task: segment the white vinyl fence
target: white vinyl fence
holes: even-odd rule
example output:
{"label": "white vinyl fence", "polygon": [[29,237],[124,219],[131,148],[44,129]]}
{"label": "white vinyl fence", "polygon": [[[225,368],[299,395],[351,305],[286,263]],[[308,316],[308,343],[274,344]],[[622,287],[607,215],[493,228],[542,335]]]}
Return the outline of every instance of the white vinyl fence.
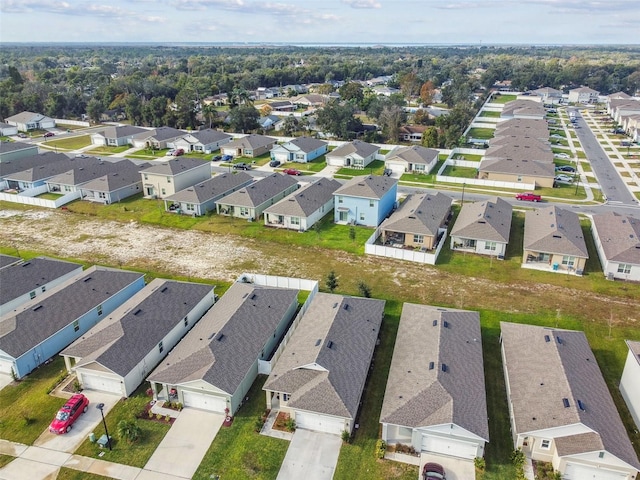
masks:
{"label": "white vinyl fence", "polygon": [[426,252],[393,247],[375,244],[376,239],[380,236],[381,230],[379,226],[365,244],[365,254],[385,257],[432,265],[435,265],[438,256],[446,241],[447,233],[446,229],[441,230],[440,239],[435,249],[430,252]]}

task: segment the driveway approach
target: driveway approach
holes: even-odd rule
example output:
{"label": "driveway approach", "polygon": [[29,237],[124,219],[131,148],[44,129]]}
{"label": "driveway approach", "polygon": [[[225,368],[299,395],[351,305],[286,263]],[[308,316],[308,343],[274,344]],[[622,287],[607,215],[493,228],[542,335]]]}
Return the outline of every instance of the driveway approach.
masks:
{"label": "driveway approach", "polygon": [[340,437],[330,434],[301,429],[296,429],[276,480],[332,480],[337,462],[342,442]]}

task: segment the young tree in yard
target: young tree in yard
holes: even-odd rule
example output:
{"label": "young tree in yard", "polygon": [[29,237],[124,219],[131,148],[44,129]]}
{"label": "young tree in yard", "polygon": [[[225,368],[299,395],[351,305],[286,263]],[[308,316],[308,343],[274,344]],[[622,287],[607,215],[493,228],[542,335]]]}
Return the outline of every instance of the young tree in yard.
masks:
{"label": "young tree in yard", "polygon": [[326,286],[332,294],[338,286],[338,280],[334,271],[332,269],[327,276],[326,282]]}
{"label": "young tree in yard", "polygon": [[349,238],[353,241],[355,241],[356,237],[356,232],[355,227],[351,226],[349,230]]}
{"label": "young tree in yard", "polygon": [[129,443],[133,443],[139,439],[141,435],[141,430],[136,421],[132,419],[124,419],[118,422],[117,427],[118,436],[125,440]]}
{"label": "young tree in yard", "polygon": [[363,281],[359,281],[358,284],[358,289],[361,295],[366,298],[370,298],[371,296],[371,290],[369,286]]}

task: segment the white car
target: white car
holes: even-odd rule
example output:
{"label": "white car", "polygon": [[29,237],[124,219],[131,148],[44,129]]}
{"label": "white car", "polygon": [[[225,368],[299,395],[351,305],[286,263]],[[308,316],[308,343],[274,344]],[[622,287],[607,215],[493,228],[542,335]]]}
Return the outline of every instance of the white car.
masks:
{"label": "white car", "polygon": [[553,155],[555,156],[553,157],[558,158],[564,159],[568,159],[571,157],[568,154],[564,153],[557,153]]}
{"label": "white car", "polygon": [[566,183],[572,183],[573,181],[572,177],[562,174],[560,174],[555,177],[555,181],[557,182]]}
{"label": "white car", "polygon": [[175,156],[175,150],[170,150],[166,152],[165,156]]}

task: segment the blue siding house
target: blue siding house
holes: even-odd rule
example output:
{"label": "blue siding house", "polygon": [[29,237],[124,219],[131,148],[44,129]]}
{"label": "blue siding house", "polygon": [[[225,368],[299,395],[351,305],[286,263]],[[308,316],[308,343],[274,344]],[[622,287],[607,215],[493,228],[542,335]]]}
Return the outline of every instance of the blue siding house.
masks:
{"label": "blue siding house", "polygon": [[290,141],[274,147],[271,151],[271,159],[279,161],[283,163],[288,161],[306,163],[310,162],[328,152],[328,143],[311,137],[299,137]]}
{"label": "blue siding house", "polygon": [[388,216],[396,205],[397,185],[397,180],[387,176],[379,176],[370,175],[355,177],[334,192],[334,222],[340,224],[353,224],[376,227]]}
{"label": "blue siding house", "polygon": [[18,378],[22,378],[66,347],[144,287],[144,274],[94,266],[28,303],[19,310],[0,317],[0,373],[11,374]]}

